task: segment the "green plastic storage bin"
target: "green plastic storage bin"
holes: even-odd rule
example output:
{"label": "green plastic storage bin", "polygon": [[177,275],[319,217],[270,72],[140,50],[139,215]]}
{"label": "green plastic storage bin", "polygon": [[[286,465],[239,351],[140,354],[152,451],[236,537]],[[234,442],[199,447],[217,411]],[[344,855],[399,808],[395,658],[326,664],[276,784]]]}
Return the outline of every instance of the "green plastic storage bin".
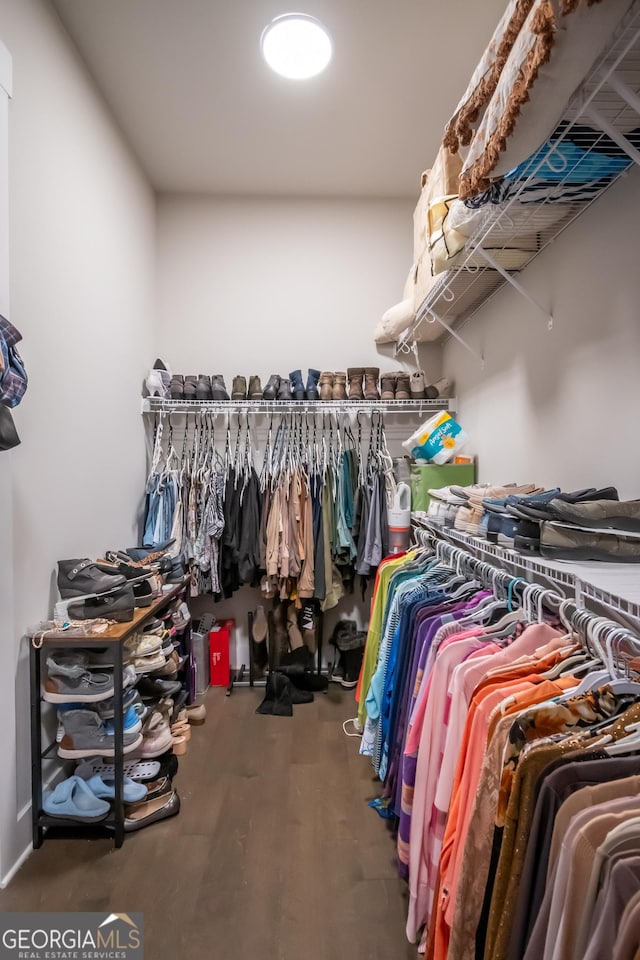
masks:
{"label": "green plastic storage bin", "polygon": [[427,511],[430,499],[428,490],[451,485],[467,486],[475,483],[475,464],[446,464],[442,465],[429,464],[425,465],[411,465],[412,511]]}

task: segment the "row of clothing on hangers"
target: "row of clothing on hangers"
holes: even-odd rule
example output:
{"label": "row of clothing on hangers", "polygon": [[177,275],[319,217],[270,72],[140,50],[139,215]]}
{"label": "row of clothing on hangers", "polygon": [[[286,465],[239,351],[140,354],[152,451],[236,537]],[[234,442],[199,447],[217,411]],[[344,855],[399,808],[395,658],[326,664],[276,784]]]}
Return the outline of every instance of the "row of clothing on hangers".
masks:
{"label": "row of clothing on hangers", "polygon": [[179,417],[174,431],[172,416],[158,415],[154,427],[151,465],[146,487],[144,545],[152,548],[171,539],[170,554],[181,558],[191,573],[192,595],[208,592],[228,597],[243,584],[263,587],[265,594],[289,598],[316,598],[325,610],[335,606],[345,591],[352,591],[356,575],[366,582],[388,550],[387,499],[394,482],[381,413],[357,414],[356,432],[348,413],[286,413],[270,416],[259,475],[255,467],[256,451],[249,415],[235,414],[235,438],[229,414],[222,430],[217,429],[215,414],[197,412]]}
{"label": "row of clothing on hangers", "polygon": [[640,943],[640,683],[636,677],[640,637],[611,621],[598,618],[555,593],[517,579],[441,541],[434,548],[429,541],[401,557],[384,560],[376,575],[369,631],[357,693],[358,717],[364,729],[359,752],[370,757],[383,786],[378,812],[397,821],[397,867],[410,886],[406,936],[435,960],[601,960],[635,960]]}

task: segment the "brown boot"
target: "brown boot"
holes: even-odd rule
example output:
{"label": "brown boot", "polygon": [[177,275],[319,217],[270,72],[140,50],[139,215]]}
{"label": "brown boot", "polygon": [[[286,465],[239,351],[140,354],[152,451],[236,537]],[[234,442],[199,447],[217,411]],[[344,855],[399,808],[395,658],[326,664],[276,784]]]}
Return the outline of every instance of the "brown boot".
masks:
{"label": "brown boot", "polygon": [[335,401],[347,400],[346,381],[346,373],[338,371],[334,375],[334,381],[332,395],[332,399]]}
{"label": "brown boot", "polygon": [[380,395],[378,391],[378,386],[379,368],[368,367],[370,368],[364,368],[364,399],[372,401],[376,401],[380,399]]}
{"label": "brown boot", "polygon": [[293,602],[290,602],[287,609],[286,619],[289,644],[291,650],[295,650],[303,647],[304,643],[302,635],[298,623],[297,611]]}
{"label": "brown boot", "polygon": [[397,375],[396,373],[383,373],[381,377],[381,400],[395,400],[395,395],[396,381]]}
{"label": "brown boot", "polygon": [[328,401],[332,399],[334,378],[334,373],[325,371],[321,373],[319,380],[320,394],[320,399],[323,401]]}
{"label": "brown boot", "polygon": [[409,374],[405,372],[398,372],[396,380],[395,400],[411,400],[411,379]]}
{"label": "brown boot", "polygon": [[349,400],[364,400],[363,387],[364,368],[347,368],[347,376],[349,383]]}
{"label": "brown boot", "polygon": [[260,379],[256,374],[249,377],[248,394],[248,398],[251,400],[261,400],[263,395]]}
{"label": "brown boot", "polygon": [[268,619],[269,657],[269,666],[273,669],[277,666],[281,658],[288,651],[288,640],[286,618],[286,608],[284,603],[279,602],[274,605],[273,609],[269,611]]}

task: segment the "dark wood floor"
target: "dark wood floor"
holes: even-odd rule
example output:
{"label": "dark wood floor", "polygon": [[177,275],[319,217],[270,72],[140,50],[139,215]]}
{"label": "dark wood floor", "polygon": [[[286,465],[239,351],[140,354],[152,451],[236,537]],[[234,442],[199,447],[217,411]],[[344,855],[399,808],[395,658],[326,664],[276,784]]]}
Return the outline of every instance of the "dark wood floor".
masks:
{"label": "dark wood floor", "polygon": [[180,815],[128,837],[123,848],[115,851],[108,840],[50,840],[34,852],[6,890],[0,892],[0,911],[26,910],[144,912],[146,956],[151,960],[192,960],[207,956],[223,960],[259,956],[277,960],[416,960],[416,950],[405,939],[406,894],[393,865],[395,845],[385,823],[365,802],[378,792],[369,762],[357,754],[359,741],[344,736],[341,723],[354,714],[353,696],[333,685],[328,695],[317,695],[314,704],[295,707],[293,719],[254,715],[260,692],[240,688],[228,699],[220,689],[207,695],[208,721],[195,729],[175,783],[183,802]]}

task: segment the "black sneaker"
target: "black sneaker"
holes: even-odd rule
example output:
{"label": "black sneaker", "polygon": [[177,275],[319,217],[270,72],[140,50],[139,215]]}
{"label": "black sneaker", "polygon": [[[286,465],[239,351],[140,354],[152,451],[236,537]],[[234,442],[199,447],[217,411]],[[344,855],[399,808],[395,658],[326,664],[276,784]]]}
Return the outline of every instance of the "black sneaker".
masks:
{"label": "black sneaker", "polygon": [[105,594],[127,582],[125,576],[118,573],[112,574],[103,572],[95,561],[86,558],[84,559],[64,560],[58,561],[58,569],[57,582],[61,598],[66,599]]}

